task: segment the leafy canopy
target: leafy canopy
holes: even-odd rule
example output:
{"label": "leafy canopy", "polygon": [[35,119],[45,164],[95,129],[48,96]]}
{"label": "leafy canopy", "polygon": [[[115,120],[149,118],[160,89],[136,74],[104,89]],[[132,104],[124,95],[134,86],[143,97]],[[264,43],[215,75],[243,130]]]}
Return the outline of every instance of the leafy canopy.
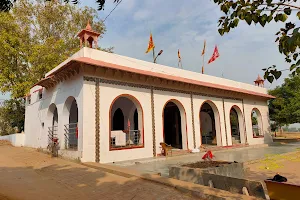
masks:
{"label": "leafy canopy", "polygon": [[[0,3],[0,11],[8,11],[12,9],[14,3],[18,1],[16,0],[1,0]],[[104,10],[104,6],[106,2],[106,0],[96,0],[96,2],[98,5],[98,10]],[[71,3],[77,4],[80,2],[77,0],[62,0],[66,3],[73,2]],[[118,3],[123,0],[112,0],[115,2],[113,3]],[[59,1],[57,0],[43,0],[46,1]]]}
{"label": "leafy canopy", "polygon": [[[45,74],[74,53],[79,50],[79,41],[76,36],[79,31],[86,26],[89,19],[93,29],[103,35],[106,31],[105,25],[98,17],[96,10],[88,7],[80,8],[74,5],[61,3],[57,1],[45,2],[42,0],[18,0],[10,12],[0,12],[0,93],[10,92],[13,98],[23,97],[29,90],[32,85],[42,78]],[[105,49],[99,49],[111,52],[113,48]]]}
{"label": "leafy canopy", "polygon": [[274,90],[269,90],[269,94],[275,96],[276,98],[269,101],[269,112],[270,120],[274,122],[275,122],[276,126],[279,127],[286,125],[300,122],[300,75],[293,75],[295,76],[290,75],[290,77],[285,79],[283,84],[281,86],[277,86]]}
{"label": "leafy canopy", "polygon": [[25,110],[25,103],[23,99],[9,99],[11,100],[6,100],[0,108],[0,135],[7,135],[12,134],[16,132],[16,129],[18,130],[17,132],[20,132],[24,130]]}
{"label": "leafy canopy", "polygon": [[[300,20],[300,11],[299,0],[254,0],[250,1],[246,0],[212,0],[219,5],[221,10],[225,14],[219,20],[219,28],[218,30],[220,35],[230,32],[231,29],[238,27],[240,20],[245,21],[248,25],[255,24],[260,24],[263,28],[268,23],[273,21],[278,22],[284,22],[285,24],[276,34],[276,39],[275,41],[278,45],[279,52],[284,55],[286,62],[290,63],[290,70],[293,75],[300,74],[300,58],[299,54],[300,38],[300,27],[295,23],[290,22],[289,19],[295,16],[297,20]],[[277,70],[275,65],[264,69],[265,73],[264,78],[271,82],[280,77],[282,73],[280,70]]]}

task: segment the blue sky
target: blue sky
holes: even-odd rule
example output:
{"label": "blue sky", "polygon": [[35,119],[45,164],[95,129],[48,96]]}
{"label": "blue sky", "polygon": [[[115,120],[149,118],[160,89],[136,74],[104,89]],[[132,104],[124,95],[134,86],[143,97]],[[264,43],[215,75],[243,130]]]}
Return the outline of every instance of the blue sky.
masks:
{"label": "blue sky", "polygon": [[[177,67],[177,50],[180,49],[184,69],[197,72],[201,72],[202,60],[201,53],[205,38],[207,42],[206,56],[205,57],[206,63],[213,52],[214,46],[218,45],[220,56],[215,62],[205,66],[205,73],[210,75],[222,77],[251,84],[256,78],[259,73],[262,77],[264,72],[260,69],[276,64],[279,69],[289,68],[288,64],[284,62],[284,57],[278,52],[275,34],[283,25],[282,23],[272,23],[263,28],[259,25],[253,25],[249,26],[243,22],[240,22],[240,26],[224,36],[219,35],[217,26],[219,18],[222,14],[218,6],[211,1],[203,0],[191,0],[187,1],[179,0],[123,0],[106,21],[107,32],[99,42],[100,46],[105,47],[115,46],[114,53],[148,61],[152,61],[152,57],[151,53],[145,54],[148,42],[150,30],[152,32],[157,53],[160,49],[164,50],[163,54],[158,58],[158,63],[174,67]],[[104,11],[99,11],[99,18],[103,20],[114,7],[113,0],[107,0]],[[96,0],[82,0],[80,6],[90,6],[97,8]],[[272,84],[266,83],[266,88],[273,88],[283,82],[283,77],[287,76],[288,72],[286,71],[281,79]],[[0,98],[9,98],[9,95],[1,96],[0,94]]]}

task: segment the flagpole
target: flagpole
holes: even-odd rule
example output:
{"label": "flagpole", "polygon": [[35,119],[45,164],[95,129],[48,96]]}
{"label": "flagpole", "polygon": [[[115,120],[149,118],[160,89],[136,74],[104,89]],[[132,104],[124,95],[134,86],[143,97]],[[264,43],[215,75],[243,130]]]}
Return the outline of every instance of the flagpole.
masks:
{"label": "flagpole", "polygon": [[154,46],[152,50],[153,52],[153,62],[156,63],[155,60],[155,50],[154,52],[155,47]]}
{"label": "flagpole", "polygon": [[202,74],[204,74],[204,55],[206,54],[203,54],[203,63],[202,70]]}

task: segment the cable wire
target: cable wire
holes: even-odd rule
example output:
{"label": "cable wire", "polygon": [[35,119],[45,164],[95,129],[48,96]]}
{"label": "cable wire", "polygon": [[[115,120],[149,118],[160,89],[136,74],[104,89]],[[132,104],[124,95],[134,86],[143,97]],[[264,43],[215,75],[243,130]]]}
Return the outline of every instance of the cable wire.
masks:
{"label": "cable wire", "polygon": [[123,0],[120,0],[116,5],[105,18],[103,21],[104,23],[106,20],[117,7],[122,1]]}

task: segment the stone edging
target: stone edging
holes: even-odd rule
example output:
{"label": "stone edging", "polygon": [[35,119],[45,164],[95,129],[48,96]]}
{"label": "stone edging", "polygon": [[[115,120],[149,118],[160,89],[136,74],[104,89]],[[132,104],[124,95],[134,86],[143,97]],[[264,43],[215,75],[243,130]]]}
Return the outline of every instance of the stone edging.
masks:
{"label": "stone edging", "polygon": [[156,183],[165,185],[169,187],[172,187],[184,193],[187,193],[198,198],[205,199],[215,200],[234,199],[246,199],[253,200],[257,198],[238,194],[230,193],[230,192],[213,188],[183,181],[178,180],[151,174],[143,174],[139,172],[130,170],[124,168],[108,165],[96,163],[82,163],[82,165],[96,169],[115,174],[130,178],[139,178]]}

